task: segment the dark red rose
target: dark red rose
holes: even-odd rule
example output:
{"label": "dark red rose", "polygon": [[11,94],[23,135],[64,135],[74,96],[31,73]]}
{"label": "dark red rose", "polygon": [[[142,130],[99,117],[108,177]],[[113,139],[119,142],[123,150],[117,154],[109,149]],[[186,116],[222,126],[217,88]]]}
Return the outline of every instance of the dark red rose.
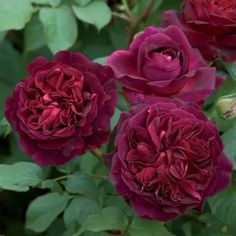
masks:
{"label": "dark red rose", "polygon": [[113,71],[107,66],[102,66],[96,63],[91,62],[84,56],[78,53],[64,52],[57,53],[52,61],[47,61],[44,57],[39,57],[32,62],[28,67],[29,76],[17,85],[12,96],[7,99],[5,114],[14,131],[18,133],[20,137],[19,143],[22,150],[32,158],[38,164],[44,166],[52,166],[61,165],[68,161],[77,155],[81,155],[87,150],[99,147],[108,140],[109,134],[109,126],[110,120],[114,112],[114,108],[116,103],[116,89]]}
{"label": "dark red rose", "polygon": [[218,57],[226,61],[231,62],[236,60],[236,0],[185,0],[183,3],[183,12],[180,14],[172,10],[164,13],[163,18],[163,23],[165,26],[172,25],[177,25],[183,30],[186,35],[192,46],[198,48],[201,52],[205,59],[209,60],[213,60]]}
{"label": "dark red rose", "polygon": [[174,25],[165,29],[149,27],[135,37],[128,50],[119,50],[113,53],[108,59],[107,64],[111,66],[123,87],[125,96],[131,104],[136,104],[144,101],[155,100],[159,97],[176,97],[196,103],[202,103],[206,97],[214,91],[216,84],[215,68],[208,67],[201,56],[198,50],[192,49],[183,32]]}
{"label": "dark red rose", "polygon": [[110,166],[110,179],[119,194],[123,196],[138,215],[144,218],[153,219],[164,221],[172,219],[193,208],[198,210],[202,209],[206,198],[221,191],[229,185],[232,171],[232,164],[227,158],[223,152],[223,145],[214,123],[208,121],[204,114],[195,107],[183,103],[179,101],[162,101],[151,105],[141,104],[132,107],[130,111],[122,113],[117,130],[117,136],[115,142],[116,150],[111,154],[104,157]]}

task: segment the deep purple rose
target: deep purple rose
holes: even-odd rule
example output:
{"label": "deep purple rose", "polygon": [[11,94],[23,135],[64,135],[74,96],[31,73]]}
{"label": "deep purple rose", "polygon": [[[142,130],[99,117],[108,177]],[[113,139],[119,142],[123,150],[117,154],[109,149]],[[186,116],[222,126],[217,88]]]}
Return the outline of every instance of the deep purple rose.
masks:
{"label": "deep purple rose", "polygon": [[218,57],[226,61],[231,62],[236,60],[236,0],[186,0],[183,2],[182,9],[183,9],[182,13],[178,13],[172,10],[165,12],[163,18],[163,22],[165,26],[172,25],[177,25],[183,30],[186,35],[192,46],[198,48],[201,52],[205,59],[209,60],[213,60]]}
{"label": "deep purple rose", "polygon": [[113,53],[107,60],[107,64],[111,66],[123,87],[125,96],[131,104],[136,104],[144,101],[155,100],[159,97],[176,97],[199,104],[202,104],[205,98],[213,92],[216,86],[216,81],[215,68],[208,67],[202,58],[198,50],[192,49],[183,32],[174,25],[165,29],[152,27],[147,28],[136,36],[130,45],[128,50],[119,50]]}
{"label": "deep purple rose", "polygon": [[185,104],[179,100],[177,101],[161,101],[152,105],[140,104],[132,107],[130,111],[122,113],[117,130],[117,134],[115,142],[116,149],[112,154],[105,156],[106,160],[110,166],[110,179],[119,194],[123,196],[138,215],[144,218],[164,221],[172,219],[193,208],[200,211],[203,208],[206,198],[221,191],[229,185],[232,171],[232,163],[228,160],[223,151],[223,145],[214,123],[208,121],[204,114],[194,106]]}
{"label": "deep purple rose", "polygon": [[44,57],[39,57],[32,62],[28,67],[29,76],[17,85],[12,96],[7,99],[5,114],[14,131],[19,134],[19,144],[21,149],[27,154],[37,163],[42,166],[51,166],[62,165],[77,155],[81,155],[87,150],[99,147],[109,139],[109,128],[110,120],[114,112],[114,108],[116,104],[116,90],[114,74],[110,67],[97,64],[90,61],[84,56],[78,53],[64,52],[57,53],[52,61],[47,61]]}

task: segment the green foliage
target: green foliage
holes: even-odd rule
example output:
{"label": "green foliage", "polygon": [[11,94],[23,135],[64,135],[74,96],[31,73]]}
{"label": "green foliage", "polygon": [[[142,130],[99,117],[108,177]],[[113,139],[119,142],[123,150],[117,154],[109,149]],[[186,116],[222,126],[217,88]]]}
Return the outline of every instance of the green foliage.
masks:
{"label": "green foliage", "polygon": [[129,232],[131,236],[145,236],[149,235],[158,236],[171,236],[171,235],[166,229],[163,224],[159,223],[160,222],[144,220],[138,218],[134,218],[129,228],[128,232]]}
{"label": "green foliage", "polygon": [[108,207],[103,209],[98,213],[94,215],[88,217],[87,219],[82,225],[77,235],[79,235],[85,231],[88,230],[92,231],[97,232],[104,230],[125,230],[128,225],[128,221],[127,217],[119,208],[113,207]]}
{"label": "green foliage", "polygon": [[36,164],[28,162],[19,162],[12,165],[10,165],[0,164],[0,188],[2,189],[15,191],[22,192],[28,191],[30,186],[35,186],[41,182],[42,178],[42,172],[41,170]]}
{"label": "green foliage", "polygon": [[234,165],[234,169],[236,169],[236,126],[231,129],[230,129],[224,133],[221,137],[224,144],[225,149],[224,150],[227,155],[232,161]]}
{"label": "green foliage", "polygon": [[236,221],[236,210],[235,212],[236,206],[236,192],[235,175],[234,178],[234,183],[224,191],[220,193],[215,196],[211,197],[208,202],[209,202],[211,209],[213,215],[214,215],[220,220],[226,224],[230,225],[234,225]]}
{"label": "green foliage", "polygon": [[96,184],[94,180],[91,176],[84,174],[83,174],[79,172],[75,172],[74,174],[70,175],[65,183],[65,187],[66,191],[73,194],[77,194],[84,195],[92,199],[97,200],[98,200],[98,189]]}
{"label": "green foliage", "polygon": [[48,45],[52,52],[55,53],[60,50],[67,49],[71,47],[74,44],[78,34],[77,26],[76,21],[69,7],[65,5],[61,5],[60,7],[56,8],[42,8],[40,11],[40,19],[42,23],[44,28],[45,38]]}
{"label": "green foliage", "polygon": [[73,6],[73,10],[78,19],[79,19],[90,24],[92,24],[97,27],[98,30],[101,30],[104,26],[108,24],[111,19],[111,12],[107,5],[103,2],[95,1],[86,6],[82,7]]}
{"label": "green foliage", "polygon": [[6,0],[0,0],[0,27],[0,31],[3,31],[13,29],[22,29],[29,20],[33,12],[33,9],[31,5],[30,0],[16,0],[18,1],[13,0],[9,0],[5,1]]}
{"label": "green foliage", "polygon": [[64,212],[64,216],[63,216],[66,227],[70,229],[71,228],[74,230],[78,230],[78,225],[84,223],[90,215],[96,215],[100,210],[100,206],[96,202],[91,199],[85,197],[79,196],[77,197],[76,197],[71,201],[69,205]]}
{"label": "green foliage", "polygon": [[60,194],[55,192],[56,193],[49,193],[45,195],[39,197],[32,201],[27,211],[26,216],[26,228],[36,232],[44,232],[52,223],[57,217],[65,208],[69,200],[69,196],[67,194],[61,195]]}
{"label": "green foliage", "polygon": [[[10,95],[16,84],[27,76],[25,68],[36,56],[44,56],[48,58],[60,50],[70,50],[83,53],[89,58],[100,64],[105,64],[108,56],[115,50],[127,48],[129,42],[135,34],[143,30],[147,25],[159,25],[162,12],[168,9],[179,10],[182,0],[155,0],[147,16],[139,20],[150,1],[142,0],[124,0],[120,1],[92,0],[0,0],[0,209],[0,233],[9,236],[21,235],[26,236],[40,235],[51,236],[109,236],[116,233],[125,236],[232,236],[236,235],[236,204],[236,197],[235,178],[227,190],[209,199],[202,213],[191,211],[173,221],[165,223],[141,219],[137,217],[126,201],[118,195],[115,189],[108,181],[108,171],[106,165],[102,162],[101,151],[107,152],[112,151],[112,142],[115,137],[115,128],[122,112],[130,109],[130,105],[124,97],[121,87],[118,87],[118,103],[111,121],[111,128],[112,132],[110,142],[94,152],[87,152],[62,166],[47,168],[41,168],[35,164],[19,149],[18,144],[4,115],[6,97]],[[230,121],[222,118],[218,113],[216,107],[216,102],[220,97],[236,92],[236,64],[224,64],[218,61],[213,63],[219,72],[225,76],[225,83],[206,101],[204,111],[210,119],[216,121],[225,147],[225,152],[234,164],[234,170],[236,166],[236,120]],[[140,21],[136,27],[136,20]]]}

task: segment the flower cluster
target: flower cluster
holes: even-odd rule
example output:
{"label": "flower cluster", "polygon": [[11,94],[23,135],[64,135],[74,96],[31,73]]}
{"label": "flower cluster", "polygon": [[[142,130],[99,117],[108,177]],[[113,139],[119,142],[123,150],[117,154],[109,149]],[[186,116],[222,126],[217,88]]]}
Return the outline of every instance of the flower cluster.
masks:
{"label": "flower cluster", "polygon": [[91,61],[80,53],[60,52],[50,61],[42,57],[35,59],[28,67],[28,77],[17,85],[12,96],[7,99],[5,114],[14,131],[19,134],[19,147],[41,166],[53,166],[62,165],[76,156],[84,154],[86,151],[101,147],[110,137],[110,120],[113,115],[117,101],[116,82],[122,86],[123,94],[131,105],[131,109],[122,113],[116,129],[114,131],[115,139],[113,153],[103,155],[110,170],[110,179],[117,191],[141,217],[163,221],[172,219],[191,209],[201,210],[208,197],[226,188],[230,182],[232,170],[232,164],[224,154],[222,142],[215,124],[207,119],[201,110],[206,98],[214,92],[222,83],[222,79],[216,75],[216,68],[208,66],[207,61],[220,57],[228,61],[236,59],[236,39],[233,33],[236,28],[236,19],[233,13],[235,9],[235,1],[186,0],[183,5],[183,13],[168,11],[163,16],[163,25],[177,25],[164,28],[148,27],[134,38],[127,50],[118,50],[109,56],[104,66]]}

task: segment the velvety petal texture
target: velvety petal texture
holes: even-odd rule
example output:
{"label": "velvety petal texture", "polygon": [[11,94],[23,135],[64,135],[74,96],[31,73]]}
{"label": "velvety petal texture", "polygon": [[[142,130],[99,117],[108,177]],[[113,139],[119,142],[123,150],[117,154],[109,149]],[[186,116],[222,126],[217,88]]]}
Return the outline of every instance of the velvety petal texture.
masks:
{"label": "velvety petal texture", "polygon": [[19,134],[19,142],[21,149],[33,159],[38,164],[42,166],[53,166],[62,165],[77,155],[81,155],[87,150],[99,147],[108,140],[110,120],[113,114],[117,98],[114,74],[111,68],[107,66],[102,66],[89,60],[81,54],[62,51],[55,55],[53,60],[49,61],[42,57],[36,58],[28,67],[29,76],[17,85],[11,97],[7,98],[5,114],[14,131]]}
{"label": "velvety petal texture", "polygon": [[176,25],[182,29],[186,35],[192,46],[198,48],[201,52],[205,59],[211,61],[219,58],[228,62],[232,62],[236,60],[236,39],[235,35],[236,29],[236,0],[186,0],[183,2],[182,13],[178,13],[172,10],[165,12],[162,19],[164,26]]}
{"label": "velvety petal texture", "polygon": [[167,97],[177,98],[199,104],[203,103],[204,99],[214,91],[216,86],[216,81],[215,68],[208,67],[198,50],[192,48],[183,32],[177,26],[170,26],[165,29],[152,27],[148,27],[142,32],[135,37],[130,45],[128,50],[121,50],[115,51],[108,59],[106,63],[112,67],[122,86],[126,97],[132,105],[147,101],[152,98]]}
{"label": "velvety petal texture", "polygon": [[223,151],[223,145],[214,123],[207,120],[204,114],[195,106],[187,104],[179,100],[161,99],[163,100],[153,104],[147,104],[143,103],[133,107],[127,112],[122,113],[117,129],[117,135],[115,141],[115,151],[105,156],[105,160],[108,164],[110,168],[110,179],[119,194],[126,200],[139,216],[144,218],[165,221],[173,219],[190,209],[201,210],[204,205],[206,198],[226,188],[230,183],[232,171],[232,164]]}

